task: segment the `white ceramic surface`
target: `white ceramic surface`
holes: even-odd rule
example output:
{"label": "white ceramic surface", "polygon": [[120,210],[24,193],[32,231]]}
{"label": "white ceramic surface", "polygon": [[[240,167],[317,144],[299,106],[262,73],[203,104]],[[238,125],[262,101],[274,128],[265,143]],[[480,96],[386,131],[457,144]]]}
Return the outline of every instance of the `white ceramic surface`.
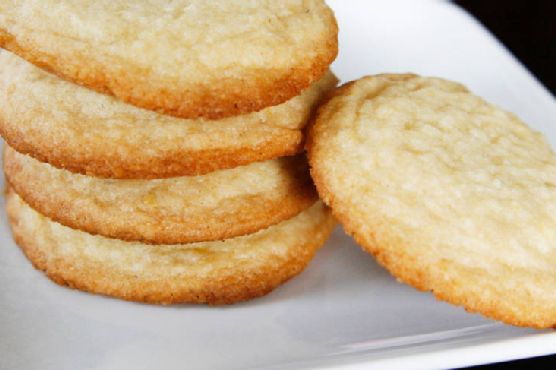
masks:
{"label": "white ceramic surface", "polygon": [[[455,367],[556,352],[556,334],[509,327],[465,312],[398,283],[338,229],[305,273],[266,297],[234,306],[217,308],[190,306],[161,307],[129,303],[87,294],[56,286],[31,266],[11,240],[2,200],[0,226],[0,369],[62,370],[69,369],[146,369],[345,368],[429,368]],[[480,95],[516,113],[532,126],[546,134],[552,144],[556,144],[556,105],[553,98],[501,45],[470,17],[450,3],[435,1],[374,1],[339,0],[330,2],[339,20],[341,53],[333,69],[344,81],[379,72],[412,72],[446,77],[463,82]]]}

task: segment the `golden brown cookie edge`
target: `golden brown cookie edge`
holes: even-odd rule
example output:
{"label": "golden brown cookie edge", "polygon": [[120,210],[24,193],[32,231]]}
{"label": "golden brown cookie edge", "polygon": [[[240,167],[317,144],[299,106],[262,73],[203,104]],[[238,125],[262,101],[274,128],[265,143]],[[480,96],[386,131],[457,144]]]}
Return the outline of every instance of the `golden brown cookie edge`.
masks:
{"label": "golden brown cookie edge", "polygon": [[276,129],[276,134],[265,138],[264,142],[256,146],[248,146],[241,148],[230,147],[211,150],[188,150],[166,153],[161,157],[152,157],[139,150],[135,151],[132,155],[107,155],[101,152],[95,152],[93,156],[87,156],[74,152],[61,149],[58,144],[50,145],[39,137],[24,136],[1,119],[0,112],[0,134],[9,145],[21,153],[29,155],[42,162],[48,163],[56,167],[80,174],[104,178],[125,179],[152,179],[182,176],[203,175],[217,170],[231,168],[255,162],[274,159],[278,157],[294,155],[303,151],[303,133],[299,130]]}

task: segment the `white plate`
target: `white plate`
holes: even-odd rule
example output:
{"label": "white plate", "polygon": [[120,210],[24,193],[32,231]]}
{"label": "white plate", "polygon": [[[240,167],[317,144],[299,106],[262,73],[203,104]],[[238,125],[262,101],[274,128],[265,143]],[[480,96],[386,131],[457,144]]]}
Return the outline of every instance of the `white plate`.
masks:
{"label": "white plate", "polygon": [[[375,365],[379,368],[430,368],[453,367],[545,354],[556,351],[556,334],[510,327],[472,315],[398,283],[338,229],[305,273],[268,296],[245,304],[219,308],[188,306],[162,307],[128,303],[59,287],[34,270],[11,240],[3,211],[0,228],[0,368],[53,370],[76,369],[102,369],[273,368],[327,367],[354,368]],[[548,92],[478,23],[450,3],[431,1],[338,1],[331,2],[339,21],[341,53],[334,67],[344,81],[372,73],[406,71],[442,76],[460,81],[485,98],[515,112],[533,127],[543,132],[556,144],[556,103]]]}

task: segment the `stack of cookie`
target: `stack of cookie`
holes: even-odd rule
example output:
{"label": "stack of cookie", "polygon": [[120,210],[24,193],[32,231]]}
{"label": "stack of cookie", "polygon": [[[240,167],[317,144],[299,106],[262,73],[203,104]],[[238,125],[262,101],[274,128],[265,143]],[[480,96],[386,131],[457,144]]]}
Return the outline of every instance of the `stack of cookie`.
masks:
{"label": "stack of cookie", "polygon": [[73,2],[68,0],[20,1],[0,5],[0,45],[9,51],[0,51],[0,131],[7,144],[4,150],[4,170],[8,182],[7,209],[14,237],[32,263],[56,282],[84,290],[131,300],[159,303],[230,303],[262,295],[303,270],[336,223],[325,207],[319,202],[302,154],[305,126],[317,102],[338,82],[328,69],[337,53],[337,26],[331,10],[321,1],[171,1],[130,3],[123,0]]}

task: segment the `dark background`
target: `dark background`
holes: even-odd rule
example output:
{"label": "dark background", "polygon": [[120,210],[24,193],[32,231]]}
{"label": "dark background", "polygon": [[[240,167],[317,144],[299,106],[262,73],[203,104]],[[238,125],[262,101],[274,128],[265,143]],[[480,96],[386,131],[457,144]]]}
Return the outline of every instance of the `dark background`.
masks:
{"label": "dark background", "polygon": [[[539,0],[535,1],[525,0],[458,0],[454,2],[465,9],[474,16],[490,30],[555,96],[556,94],[556,0]],[[526,369],[535,367],[548,369],[556,368],[556,356],[547,356],[524,360],[475,367],[471,369],[489,370],[496,369]]]}
{"label": "dark background", "polygon": [[535,1],[525,0],[456,0],[454,2],[469,12],[488,28],[532,73],[555,95],[556,90],[556,0],[539,0]]}

